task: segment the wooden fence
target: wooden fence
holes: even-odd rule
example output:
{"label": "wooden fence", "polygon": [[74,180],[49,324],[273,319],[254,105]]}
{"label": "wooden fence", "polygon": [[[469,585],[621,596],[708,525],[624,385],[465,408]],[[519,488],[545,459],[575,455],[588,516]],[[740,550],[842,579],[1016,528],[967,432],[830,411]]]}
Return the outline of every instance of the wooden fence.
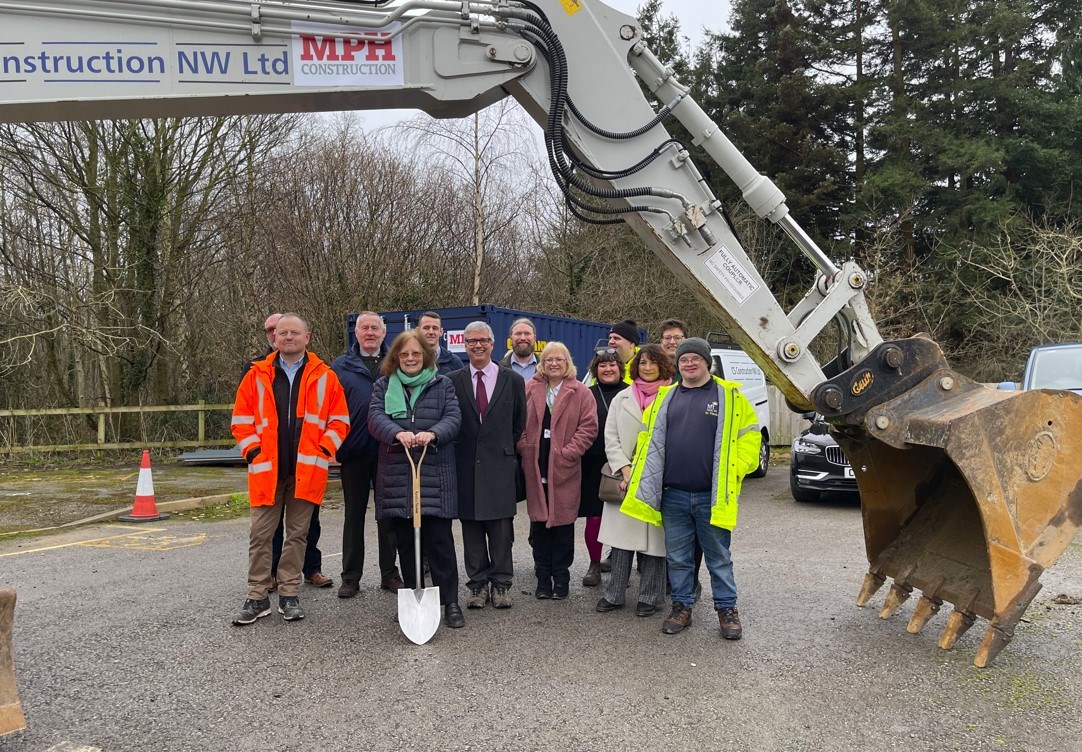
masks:
{"label": "wooden fence", "polygon": [[[0,417],[15,421],[19,418],[41,418],[47,416],[97,415],[97,440],[93,443],[26,445],[15,445],[15,441],[9,441],[7,446],[0,445],[0,454],[11,454],[35,452],[122,449],[233,446],[236,442],[232,439],[206,439],[206,413],[216,411],[232,411],[233,404],[209,404],[202,401],[193,405],[139,406],[131,407],[108,407],[103,404],[95,407],[26,409],[22,410],[0,410]],[[197,412],[197,437],[193,440],[161,441],[107,441],[107,416],[119,414],[177,413]]]}

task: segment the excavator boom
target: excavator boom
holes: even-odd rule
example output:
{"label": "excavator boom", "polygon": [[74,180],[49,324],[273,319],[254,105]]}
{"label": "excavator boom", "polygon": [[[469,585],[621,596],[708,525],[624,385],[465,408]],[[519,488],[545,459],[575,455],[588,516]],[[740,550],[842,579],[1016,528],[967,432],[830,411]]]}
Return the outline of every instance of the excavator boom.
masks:
{"label": "excavator boom", "polygon": [[[267,113],[414,107],[438,117],[463,117],[510,94],[543,126],[551,171],[573,212],[591,221],[625,220],[690,290],[706,303],[796,409],[822,411],[857,472],[870,568],[857,602],[863,606],[888,578],[894,578],[880,615],[890,617],[915,588],[923,591],[908,628],[917,632],[946,601],[955,605],[939,645],[949,648],[979,615],[991,622],[974,662],[985,666],[1002,649],[1038,588],[1040,573],[1057,560],[1082,523],[1082,396],[1049,391],[1012,394],[987,389],[951,369],[936,344],[923,337],[883,342],[863,297],[870,276],[854,262],[834,263],[790,216],[780,189],[753,168],[664,64],[647,49],[637,21],[594,0],[406,0],[395,5],[293,0],[0,0],[0,122]],[[805,298],[789,312],[783,310],[742,248],[719,203],[682,146],[664,128],[664,119],[675,118],[733,181],[756,214],[784,231],[818,270]],[[809,348],[813,339],[837,321],[847,345],[837,360],[821,366]],[[660,103],[655,110],[642,87]]]}

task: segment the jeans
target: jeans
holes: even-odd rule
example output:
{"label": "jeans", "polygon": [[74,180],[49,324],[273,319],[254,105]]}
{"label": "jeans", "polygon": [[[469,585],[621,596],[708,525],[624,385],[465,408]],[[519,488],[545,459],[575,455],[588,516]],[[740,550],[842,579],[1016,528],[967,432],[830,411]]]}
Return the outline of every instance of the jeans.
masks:
{"label": "jeans", "polygon": [[714,609],[736,607],[737,591],[730,552],[731,531],[709,524],[713,499],[710,491],[686,491],[665,486],[662,496],[661,512],[664,529],[672,600],[690,608],[695,602],[694,590],[695,548],[696,540],[702,548],[710,575]]}

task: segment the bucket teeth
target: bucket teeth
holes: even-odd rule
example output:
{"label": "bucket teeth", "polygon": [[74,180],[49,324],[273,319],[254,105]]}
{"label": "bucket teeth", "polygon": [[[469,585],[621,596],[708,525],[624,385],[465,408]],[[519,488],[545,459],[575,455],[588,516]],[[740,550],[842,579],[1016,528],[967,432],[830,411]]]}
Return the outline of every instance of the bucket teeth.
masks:
{"label": "bucket teeth", "polygon": [[891,587],[889,591],[879,614],[880,619],[887,619],[899,610],[899,609],[910,596],[912,591],[912,587],[900,584],[896,581]]}
{"label": "bucket teeth", "polygon": [[865,576],[861,589],[855,604],[859,607],[864,607],[874,595],[882,586],[887,578],[884,575],[876,571],[869,571]]}
{"label": "bucket teeth", "polygon": [[1013,639],[1013,630],[1006,630],[993,623],[988,627],[974,660],[974,666],[981,668],[987,667],[1004,647]]}
{"label": "bucket teeth", "polygon": [[907,631],[912,634],[918,634],[932,617],[936,615],[940,609],[942,604],[942,600],[935,598],[931,598],[926,595],[922,595],[918,601],[913,614],[907,626]]}
{"label": "bucket teeth", "polygon": [[974,615],[956,609],[951,613],[947,624],[940,638],[939,647],[945,650],[950,649],[955,645],[957,641],[974,623]]}

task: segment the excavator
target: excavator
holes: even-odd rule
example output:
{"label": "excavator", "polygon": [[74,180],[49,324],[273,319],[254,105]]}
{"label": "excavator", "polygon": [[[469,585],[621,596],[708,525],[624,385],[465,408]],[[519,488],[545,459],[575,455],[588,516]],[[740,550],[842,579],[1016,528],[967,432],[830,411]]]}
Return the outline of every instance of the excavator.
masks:
{"label": "excavator", "polygon": [[[883,341],[864,298],[871,276],[853,260],[835,263],[791,217],[781,190],[752,166],[646,43],[637,20],[592,0],[0,0],[0,122],[51,121],[413,108],[439,118],[462,118],[510,95],[542,126],[549,167],[570,211],[587,222],[628,223],[664,264],[704,301],[796,410],[821,412],[856,470],[869,567],[856,601],[862,607],[891,579],[879,616],[889,619],[917,589],[921,593],[906,628],[918,633],[946,602],[953,605],[938,645],[949,650],[978,617],[989,622],[973,662],[986,667],[1005,646],[1040,586],[1039,577],[1067,548],[1082,523],[1082,395],[1052,390],[1013,392],[988,389],[951,368],[937,343],[925,336]],[[779,227],[817,270],[805,297],[786,313],[742,248],[725,207],[713,194],[683,145],[666,131],[665,122],[677,122],[734,183],[755,215]],[[838,333],[837,357],[821,364],[812,343],[827,329]],[[0,702],[15,695],[10,649],[0,653]],[[11,642],[8,622],[0,644]]]}

